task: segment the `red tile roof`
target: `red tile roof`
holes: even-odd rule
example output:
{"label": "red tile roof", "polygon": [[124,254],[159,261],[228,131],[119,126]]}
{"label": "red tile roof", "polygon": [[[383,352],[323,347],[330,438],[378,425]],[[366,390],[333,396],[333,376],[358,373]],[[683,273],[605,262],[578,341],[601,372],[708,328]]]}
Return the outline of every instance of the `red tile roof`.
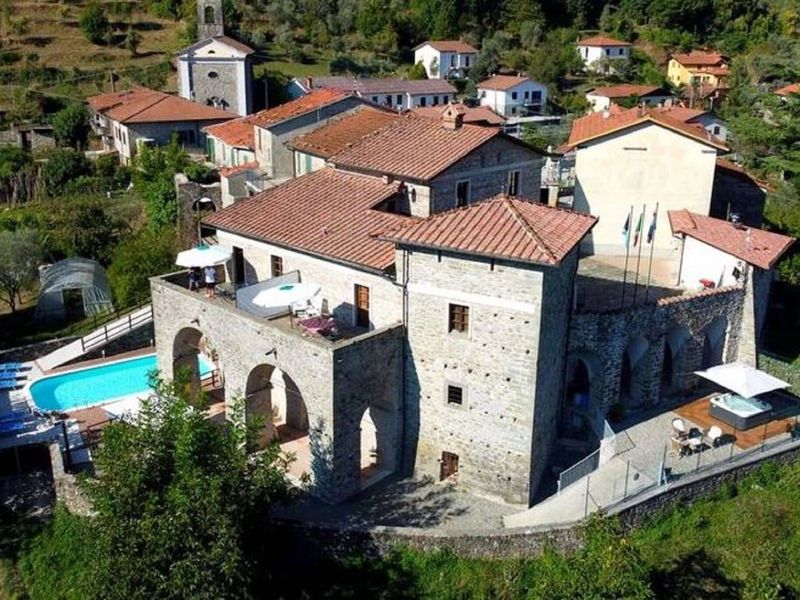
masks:
{"label": "red tile roof", "polygon": [[229,167],[225,167],[218,170],[219,175],[223,177],[229,177],[236,174],[247,171],[254,171],[259,168],[259,164],[255,161],[245,163],[238,165]]}
{"label": "red tile roof", "polygon": [[794,238],[755,228],[735,225],[731,222],[702,215],[685,210],[667,212],[673,233],[687,235],[762,269],[769,269],[794,242]]}
{"label": "red tile roof", "polygon": [[632,44],[606,36],[599,35],[581,39],[577,44],[579,46],[596,46],[600,47],[611,46],[630,46]]}
{"label": "red tile roof", "polygon": [[791,94],[796,94],[800,93],[800,84],[794,83],[785,86],[774,91],[774,93],[781,96],[788,96]]}
{"label": "red tile roof", "polygon": [[[356,78],[340,76],[310,78],[312,89],[333,89],[360,94],[366,98],[372,95],[393,94],[405,94],[416,95],[433,94],[454,95],[457,91],[448,81],[440,79],[429,79],[413,80],[397,78]],[[307,88],[308,79],[302,85]]]}
{"label": "red tile roof", "polygon": [[[467,107],[462,104],[456,104],[463,116],[463,122],[466,123],[496,126],[503,125],[506,121],[504,117],[495,112],[488,106]],[[446,105],[440,106],[419,107],[412,109],[413,113],[423,117],[438,121],[441,119],[443,111],[448,107]]]}
{"label": "red tile roof", "polygon": [[141,123],[227,120],[235,118],[235,114],[162,92],[139,87],[128,91],[96,95],[87,99],[90,107],[115,121],[122,123]]}
{"label": "red tile roof", "polygon": [[323,107],[340,101],[350,96],[350,94],[339,90],[327,89],[316,89],[305,95],[273,108],[261,111],[250,116],[251,122],[255,125],[265,128],[295,117],[303,115]]}
{"label": "red tile roof", "polygon": [[216,138],[230,146],[238,148],[245,148],[251,150],[255,150],[255,143],[254,126],[250,116],[245,116],[228,121],[224,123],[209,126],[203,129],[207,134]]}
{"label": "red tile roof", "polygon": [[588,93],[591,95],[606,97],[614,99],[617,98],[627,98],[631,96],[661,95],[670,96],[671,94],[659,86],[644,85],[626,84],[621,85],[600,87],[592,90]]}
{"label": "red tile roof", "polygon": [[253,53],[256,51],[249,46],[239,41],[224,35],[221,35],[201,40],[183,49],[179,52],[179,56],[183,55],[198,49],[204,46],[211,41],[218,41],[248,55]]}
{"label": "red tile roof", "polygon": [[723,142],[712,136],[701,125],[685,123],[664,113],[662,109],[636,107],[629,109],[624,109],[612,104],[608,111],[608,117],[602,111],[574,120],[569,140],[563,149],[569,150],[583,143],[645,123],[655,123],[723,151],[728,151],[727,147]]}
{"label": "red tile roof", "polygon": [[370,107],[365,107],[356,112],[344,116],[333,121],[327,125],[292,140],[288,145],[296,150],[324,158],[328,158],[357,144],[366,136],[390,124],[401,117],[396,112]]}
{"label": "red tile roof", "polygon": [[722,66],[699,67],[693,68],[688,68],[688,71],[692,74],[700,75],[704,74],[708,74],[713,75],[719,77],[724,77],[730,74],[730,69],[724,65]]}
{"label": "red tile roof", "polygon": [[708,111],[679,106],[673,106],[669,107],[664,107],[654,108],[653,110],[659,113],[685,123],[688,123],[707,113]]}
{"label": "red tile roof", "polygon": [[598,219],[594,216],[550,207],[518,198],[502,195],[446,212],[440,213],[398,229],[384,232],[381,238],[398,243],[548,265],[558,265],[595,225]]}
{"label": "red tile roof", "polygon": [[393,245],[372,235],[377,232],[414,222],[414,218],[376,210],[374,206],[398,194],[398,184],[386,184],[380,179],[325,168],[294,179],[223,209],[204,220],[207,225],[269,243],[376,270],[384,270],[394,264],[395,252]]}
{"label": "red tile roof", "polygon": [[490,128],[473,125],[464,125],[454,130],[446,130],[440,122],[420,117],[412,113],[406,113],[393,123],[364,138],[359,144],[332,157],[332,161],[335,165],[354,170],[377,174],[386,174],[425,182],[431,179],[494,137],[502,133],[496,128]]}
{"label": "red tile roof", "polygon": [[704,66],[708,67],[726,64],[726,59],[718,53],[694,50],[688,53],[675,54],[670,57],[685,67],[700,67]]}
{"label": "red tile roof", "polygon": [[530,78],[522,76],[496,75],[477,84],[477,89],[485,89],[501,91],[505,91],[525,82],[532,81]]}
{"label": "red tile roof", "polygon": [[465,42],[458,40],[440,40],[438,41],[427,41],[413,48],[413,51],[428,45],[440,52],[474,53],[479,51]]}

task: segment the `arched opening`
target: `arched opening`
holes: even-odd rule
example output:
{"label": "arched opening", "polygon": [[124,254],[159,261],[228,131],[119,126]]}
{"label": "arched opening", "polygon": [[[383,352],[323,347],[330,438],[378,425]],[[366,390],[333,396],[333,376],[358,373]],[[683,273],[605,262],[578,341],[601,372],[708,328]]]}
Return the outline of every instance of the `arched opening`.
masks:
{"label": "arched opening", "polygon": [[727,326],[727,320],[725,316],[720,316],[710,323],[704,331],[703,346],[701,364],[701,369],[707,369],[722,364],[725,342]]}
{"label": "arched opening", "polygon": [[596,434],[592,427],[592,421],[599,408],[593,395],[593,379],[599,371],[598,363],[595,357],[588,354],[581,353],[569,355],[567,366],[567,379],[565,383],[561,435],[566,438],[577,440],[594,441]]}
{"label": "arched opening", "polygon": [[639,337],[635,337],[630,340],[623,357],[620,378],[619,399],[622,404],[632,406],[637,406],[642,402],[641,378],[644,373],[645,360],[645,356],[650,346],[646,339]]}
{"label": "arched opening", "polygon": [[196,399],[201,390],[208,394],[210,402],[220,402],[224,400],[223,379],[220,372],[214,363],[215,358],[202,332],[194,327],[187,327],[180,330],[176,335],[173,342],[173,380],[184,383],[190,399]]}
{"label": "arched opening", "polygon": [[303,396],[293,379],[281,369],[269,364],[263,363],[253,368],[248,375],[245,392],[245,417],[249,424],[257,424],[259,428],[257,439],[258,446],[262,449],[272,442],[277,441],[284,452],[293,454],[295,458],[289,469],[289,475],[297,480],[311,475],[311,460],[309,440],[309,420],[307,408]]}
{"label": "arched opening", "polygon": [[683,326],[674,326],[665,337],[661,378],[661,392],[662,396],[668,395],[682,388],[682,383],[686,375],[687,368],[685,364],[685,352],[688,342],[691,338],[689,331]]}
{"label": "arched opening", "polygon": [[206,6],[204,10],[204,24],[215,24],[216,20],[215,15],[215,11],[213,6]]}
{"label": "arched opening", "polygon": [[379,463],[377,433],[377,429],[370,415],[370,411],[368,408],[363,415],[360,424],[360,466],[362,478],[367,477],[376,469]]}
{"label": "arched opening", "polygon": [[359,453],[360,487],[363,489],[376,483],[396,469],[394,452],[397,447],[393,440],[393,417],[392,412],[377,406],[370,406],[364,412],[359,423]]}

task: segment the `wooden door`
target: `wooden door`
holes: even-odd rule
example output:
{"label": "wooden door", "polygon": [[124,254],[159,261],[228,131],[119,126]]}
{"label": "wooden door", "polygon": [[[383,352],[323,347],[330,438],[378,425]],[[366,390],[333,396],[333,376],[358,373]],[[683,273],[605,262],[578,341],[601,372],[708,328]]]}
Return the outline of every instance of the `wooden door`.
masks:
{"label": "wooden door", "polygon": [[459,466],[459,456],[453,453],[444,451],[442,454],[440,468],[440,481],[444,480],[458,472]]}
{"label": "wooden door", "polygon": [[369,288],[365,286],[355,285],[354,300],[356,315],[356,326],[361,327],[368,327],[370,323],[369,308]]}

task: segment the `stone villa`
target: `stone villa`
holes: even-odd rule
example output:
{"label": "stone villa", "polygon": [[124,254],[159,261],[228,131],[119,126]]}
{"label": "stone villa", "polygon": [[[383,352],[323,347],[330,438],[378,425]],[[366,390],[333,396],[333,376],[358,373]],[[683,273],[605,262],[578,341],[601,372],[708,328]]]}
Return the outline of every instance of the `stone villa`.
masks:
{"label": "stone villa", "polygon": [[[340,502],[392,472],[455,479],[467,489],[529,506],[558,450],[560,424],[620,405],[627,409],[658,404],[663,396],[695,386],[694,369],[735,360],[753,363],[775,263],[793,240],[708,215],[708,205],[667,205],[650,242],[667,249],[652,262],[652,277],[623,278],[618,252],[587,251],[587,241],[609,219],[617,238],[623,222],[606,216],[602,199],[571,211],[539,203],[542,154],[495,128],[464,123],[464,112],[450,105],[437,118],[383,112],[375,106],[344,111],[283,142],[295,156],[291,178],[250,198],[238,198],[203,221],[233,257],[225,267],[220,299],[187,291],[184,272],[151,279],[158,363],[167,378],[186,367],[199,386],[198,353],[213,359],[226,402],[244,396],[247,414],[266,417],[263,440],[278,438],[282,446],[298,454],[293,473],[310,475],[312,493],[330,502]],[[336,335],[320,335],[305,328],[291,309],[266,312],[251,302],[257,293],[299,283],[316,285],[315,310],[336,320]],[[713,179],[718,143],[678,122],[654,119],[627,122],[612,135],[651,130],[657,141],[662,131],[685,138]],[[657,169],[665,145],[655,144],[648,157]]]}

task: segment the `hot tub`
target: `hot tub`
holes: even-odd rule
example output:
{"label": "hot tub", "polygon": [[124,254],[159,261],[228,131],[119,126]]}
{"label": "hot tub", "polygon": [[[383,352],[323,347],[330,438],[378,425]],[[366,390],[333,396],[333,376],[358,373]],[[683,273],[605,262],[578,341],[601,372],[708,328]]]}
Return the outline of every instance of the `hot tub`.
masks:
{"label": "hot tub", "polygon": [[746,430],[765,423],[771,419],[772,408],[770,404],[755,398],[747,398],[731,393],[726,393],[711,397],[710,415],[740,430]]}

